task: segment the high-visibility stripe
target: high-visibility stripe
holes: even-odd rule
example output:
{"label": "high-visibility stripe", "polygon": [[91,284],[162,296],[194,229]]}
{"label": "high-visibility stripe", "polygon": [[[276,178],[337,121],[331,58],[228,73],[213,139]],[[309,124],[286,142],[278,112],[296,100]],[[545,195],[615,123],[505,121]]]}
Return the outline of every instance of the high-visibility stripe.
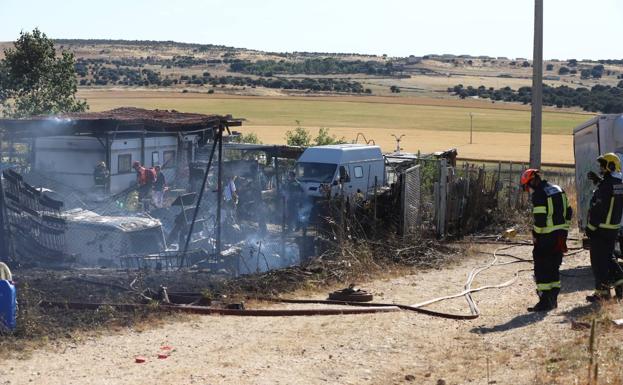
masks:
{"label": "high-visibility stripe", "polygon": [[605,290],[607,289],[601,290],[597,289],[594,291],[594,295],[600,296],[605,295],[610,295],[610,290]]}
{"label": "high-visibility stripe", "polygon": [[535,225],[533,227],[535,233],[542,234],[548,234],[557,230],[569,230],[570,225],[570,221],[567,221],[566,216],[568,203],[564,192],[561,194],[563,203],[563,217],[564,223],[562,224],[554,225],[554,204],[553,199],[550,195],[547,199],[547,206],[535,206],[533,209],[533,214],[547,214],[545,227],[539,227]]}
{"label": "high-visibility stripe", "polygon": [[623,286],[623,279],[619,279],[621,280],[618,280],[612,285],[616,287],[617,286]]}
{"label": "high-visibility stripe", "polygon": [[612,225],[605,224],[601,224],[600,223],[599,228],[608,229],[612,229],[616,230],[620,228],[620,224],[610,224]]}
{"label": "high-visibility stripe", "polygon": [[542,227],[533,226],[533,231],[534,229],[535,233],[542,234],[548,234],[554,231],[559,230],[569,230],[569,225],[570,224],[567,223],[563,224],[549,227],[545,227],[541,228]]}
{"label": "high-visibility stripe", "polygon": [[594,231],[598,228],[589,223],[587,226],[588,228],[589,229],[593,231]]}
{"label": "high-visibility stripe", "polygon": [[546,227],[550,228],[554,226],[553,221],[554,208],[553,207],[553,200],[550,196],[547,199],[547,210],[548,210],[547,214],[547,218]]}
{"label": "high-visibility stripe", "polygon": [[561,286],[561,282],[559,281],[552,281],[554,282],[544,283],[537,283],[537,290],[541,291],[545,291],[550,290],[554,288],[560,288]]}
{"label": "high-visibility stripe", "polygon": [[542,291],[547,291],[552,289],[551,284],[549,283],[540,283],[542,284],[537,284],[537,290]]}
{"label": "high-visibility stripe", "polygon": [[[616,230],[620,228],[620,223],[611,223],[612,215],[614,207],[615,200],[614,197],[611,197],[609,209],[605,222],[598,225],[599,228],[605,229]],[[589,229],[594,230],[594,228],[592,228],[589,224]]]}
{"label": "high-visibility stripe", "polygon": [[614,197],[611,197],[608,214],[607,215],[605,223],[606,225],[610,225],[611,223],[611,219],[614,206]]}

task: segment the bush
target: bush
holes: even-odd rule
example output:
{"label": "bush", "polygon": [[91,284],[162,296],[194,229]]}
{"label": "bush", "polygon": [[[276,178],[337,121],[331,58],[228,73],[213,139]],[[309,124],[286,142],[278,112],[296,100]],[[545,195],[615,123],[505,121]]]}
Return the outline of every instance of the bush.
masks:
{"label": "bush", "polygon": [[255,144],[262,144],[257,135],[257,134],[256,134],[252,132],[245,134],[241,134],[237,137],[235,141],[238,143]]}
{"label": "bush", "polygon": [[318,134],[318,135],[315,139],[315,145],[323,145],[340,144],[347,143],[345,138],[343,137],[339,139],[334,136],[335,135],[330,135],[329,130],[328,128],[320,128]]}
{"label": "bush", "polygon": [[290,130],[285,133],[285,137],[287,145],[294,146],[298,146],[309,147],[311,143],[311,136],[308,130],[304,128],[300,127],[298,120],[297,122],[298,127],[295,128],[294,131],[290,131]]}

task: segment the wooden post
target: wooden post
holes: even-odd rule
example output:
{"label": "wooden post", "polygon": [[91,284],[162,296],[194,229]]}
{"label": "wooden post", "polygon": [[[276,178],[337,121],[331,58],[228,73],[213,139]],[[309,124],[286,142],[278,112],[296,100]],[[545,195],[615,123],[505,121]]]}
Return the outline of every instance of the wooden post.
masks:
{"label": "wooden post", "polygon": [[496,205],[498,205],[499,204],[498,199],[499,194],[499,190],[501,186],[501,162],[502,161],[498,162],[498,169],[497,178],[495,186],[496,192],[495,190],[495,195]]}
{"label": "wooden post", "polygon": [[509,167],[509,173],[508,184],[509,182],[508,189],[508,206],[509,208],[512,207],[512,180],[513,164],[514,163],[510,162]]}
{"label": "wooden post", "polygon": [[378,176],[374,176],[374,195],[373,200],[374,198],[373,219],[373,227],[374,235],[376,238],[377,230],[377,198],[378,180]]}

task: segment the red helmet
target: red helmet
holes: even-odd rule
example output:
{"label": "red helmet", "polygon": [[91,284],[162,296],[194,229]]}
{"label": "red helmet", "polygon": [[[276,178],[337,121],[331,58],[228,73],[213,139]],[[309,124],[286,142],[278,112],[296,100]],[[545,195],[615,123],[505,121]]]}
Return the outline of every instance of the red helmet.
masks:
{"label": "red helmet", "polygon": [[523,172],[521,176],[520,183],[523,187],[525,191],[529,191],[529,184],[534,178],[539,176],[540,171],[537,169],[528,169]]}

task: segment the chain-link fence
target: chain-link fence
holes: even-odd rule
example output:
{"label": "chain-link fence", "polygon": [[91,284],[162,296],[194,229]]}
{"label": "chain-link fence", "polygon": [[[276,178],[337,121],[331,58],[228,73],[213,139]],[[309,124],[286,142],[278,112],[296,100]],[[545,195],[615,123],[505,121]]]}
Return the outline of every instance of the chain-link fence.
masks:
{"label": "chain-link fence", "polygon": [[402,226],[401,226],[403,235],[409,235],[418,232],[420,229],[422,217],[421,190],[421,165],[417,165],[408,169],[403,173],[402,194]]}
{"label": "chain-link fence", "polygon": [[[527,210],[530,206],[530,196],[520,187],[520,178],[527,165],[508,162],[462,162],[455,166],[448,166],[446,159],[426,158],[428,159],[414,159],[411,164],[416,166],[408,168],[403,166],[397,169],[397,181],[401,186],[401,213],[401,234],[425,236],[427,231],[433,231],[438,237],[453,236],[460,236],[480,230],[495,220],[494,216],[506,215],[511,218],[512,213]],[[571,206],[575,208],[575,178],[574,167],[544,167],[542,171],[543,177],[552,183],[560,185],[568,194]],[[415,227],[413,223],[422,224]]]}

